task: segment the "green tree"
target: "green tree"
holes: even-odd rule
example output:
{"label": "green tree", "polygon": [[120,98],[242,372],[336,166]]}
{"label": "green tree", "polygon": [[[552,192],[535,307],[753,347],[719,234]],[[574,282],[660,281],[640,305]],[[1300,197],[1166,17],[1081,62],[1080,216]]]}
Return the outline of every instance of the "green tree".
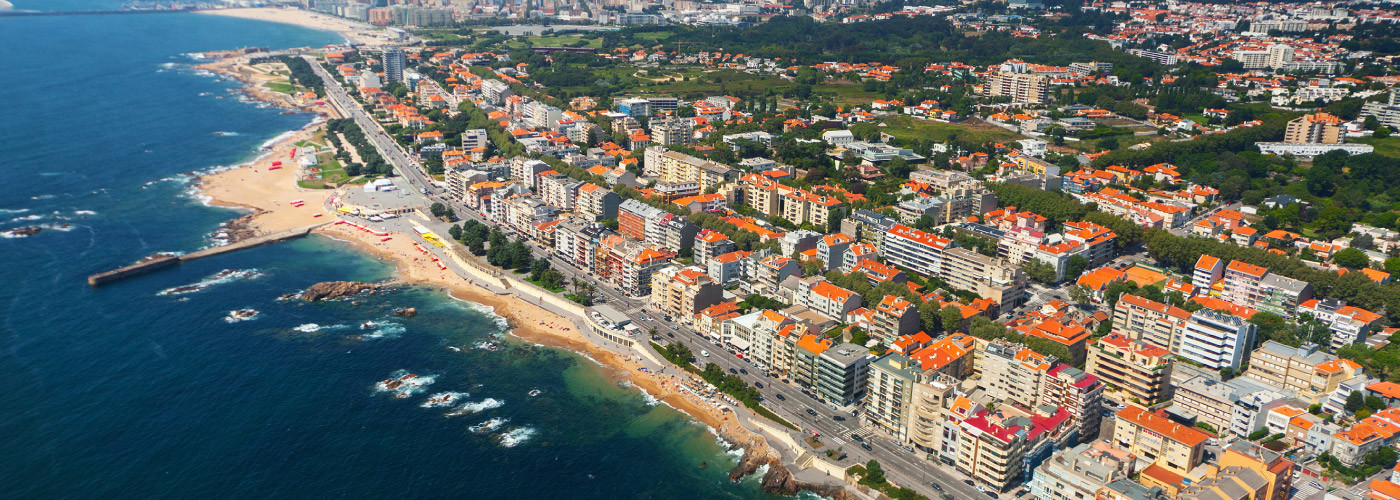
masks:
{"label": "green tree", "polygon": [[920,314],[921,326],[924,332],[931,334],[942,329],[942,321],[941,310],[936,300],[929,300],[919,305],[918,309]]}
{"label": "green tree", "polygon": [[1088,260],[1081,255],[1072,255],[1066,264],[1065,278],[1073,280],[1077,279],[1088,265]]}
{"label": "green tree", "polygon": [[434,202],[436,203],[431,204],[429,208],[431,215],[435,217],[441,217],[445,214],[446,210],[445,205],[439,202]]}
{"label": "green tree", "polygon": [[1365,268],[1369,263],[1369,257],[1362,251],[1355,248],[1346,248],[1333,255],[1333,262],[1340,266],[1353,269]]}
{"label": "green tree", "polygon": [[940,326],[950,333],[958,331],[963,328],[963,318],[961,308],[956,305],[949,305],[942,308],[940,312]]}
{"label": "green tree", "polygon": [[1347,396],[1344,408],[1347,412],[1352,413],[1365,408],[1365,400],[1363,395],[1358,391],[1353,391]]}

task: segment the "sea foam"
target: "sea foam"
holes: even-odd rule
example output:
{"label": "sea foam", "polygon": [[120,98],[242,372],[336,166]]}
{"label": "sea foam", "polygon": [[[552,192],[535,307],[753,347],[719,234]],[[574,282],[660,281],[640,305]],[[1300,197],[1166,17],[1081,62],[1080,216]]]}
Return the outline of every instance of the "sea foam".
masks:
{"label": "sea foam", "polygon": [[518,427],[498,436],[501,446],[507,448],[512,448],[528,440],[536,434],[536,430],[531,427]]}

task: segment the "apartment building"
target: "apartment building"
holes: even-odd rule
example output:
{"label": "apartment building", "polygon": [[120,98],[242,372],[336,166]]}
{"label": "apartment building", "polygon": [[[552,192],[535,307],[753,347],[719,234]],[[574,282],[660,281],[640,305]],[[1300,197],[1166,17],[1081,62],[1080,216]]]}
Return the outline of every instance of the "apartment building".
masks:
{"label": "apartment building", "polygon": [[1176,333],[1176,338],[1172,343],[1171,353],[1214,370],[1219,370],[1227,367],[1238,369],[1246,360],[1248,347],[1252,345],[1256,327],[1236,316],[1207,309],[1201,309],[1192,314]]}
{"label": "apartment building", "polygon": [[1287,317],[1294,315],[1298,307],[1312,297],[1313,287],[1310,283],[1274,274],[1269,274],[1260,281],[1260,296],[1259,301],[1253,305],[1257,309]]}
{"label": "apartment building", "polygon": [[1331,348],[1335,350],[1345,346],[1361,342],[1365,342],[1370,333],[1378,328],[1381,315],[1353,306],[1348,306],[1345,302],[1332,299],[1310,299],[1298,305],[1297,311],[1299,314],[1306,313],[1327,325],[1331,331]]}
{"label": "apartment building", "polygon": [[871,324],[869,330],[870,337],[879,341],[885,345],[893,345],[897,339],[903,336],[915,333],[920,330],[920,316],[917,306],[903,297],[888,295],[871,311]]}
{"label": "apartment building", "polygon": [[991,411],[985,410],[961,422],[958,428],[961,434],[957,440],[956,469],[995,491],[1005,491],[1029,478],[1031,472],[1050,456],[1053,450],[1066,446],[1078,438],[1069,412],[1061,408],[1035,408],[1031,414],[1004,407]]}
{"label": "apartment building", "polygon": [[1102,395],[1106,385],[1095,376],[1084,372],[1067,364],[1061,363],[1047,371],[1041,404],[1061,408],[1068,411],[1077,428],[1077,435],[1084,440],[1095,440],[1099,433],[1102,416]]}
{"label": "apartment building", "polygon": [[912,393],[907,411],[908,417],[901,416],[907,422],[906,439],[912,446],[924,452],[941,456],[954,456],[956,448],[945,452],[942,445],[944,441],[945,430],[948,436],[956,436],[956,423],[945,427],[952,419],[948,418],[947,413],[958,396],[956,390],[958,379],[941,373],[935,373],[912,386]]}
{"label": "apartment building", "polygon": [[618,216],[618,208],[621,202],[621,197],[610,189],[590,183],[583,183],[578,189],[575,205],[577,213],[592,217],[596,220],[616,220]]}
{"label": "apartment building", "polygon": [[798,340],[793,362],[793,379],[801,386],[813,390],[820,399],[826,402],[839,405],[849,405],[859,400],[866,390],[869,367],[868,350],[864,347],[848,343],[836,344],[831,340],[808,334]]}
{"label": "apartment building", "polygon": [[1129,294],[1123,294],[1114,306],[1113,332],[1127,337],[1133,340],[1147,342],[1168,350],[1174,349],[1173,341],[1176,334],[1190,317],[1190,313],[1180,308]]}
{"label": "apartment building", "polygon": [[906,268],[925,276],[938,276],[942,274],[943,252],[954,245],[951,240],[896,223],[885,232],[881,252],[891,264]]}
{"label": "apartment building", "polygon": [[1088,260],[1088,268],[1098,267],[1110,261],[1114,256],[1117,234],[1106,227],[1086,221],[1075,222],[1069,221],[1063,223],[1065,242],[1082,244],[1085,250],[1080,254]]}
{"label": "apartment building", "polygon": [[756,363],[761,362],[766,365],[771,364],[773,356],[773,338],[778,329],[796,322],[790,318],[776,311],[768,310],[756,310],[722,322],[719,329],[719,337],[723,343],[732,347],[737,351],[743,353]]}
{"label": "apartment building", "polygon": [[1204,445],[1208,438],[1204,432],[1176,423],[1165,416],[1150,412],[1140,407],[1131,405],[1115,414],[1113,444],[1175,474],[1184,475],[1202,462],[1204,453]]}
{"label": "apartment building", "polygon": [[1251,307],[1259,303],[1263,295],[1263,278],[1270,273],[1265,268],[1240,261],[1231,261],[1224,270],[1223,278],[1222,297],[1230,302]]}
{"label": "apartment building", "polygon": [[798,290],[795,299],[796,303],[833,320],[842,321],[849,312],[861,307],[861,296],[850,290],[845,289],[824,280],[818,280],[809,287]]}
{"label": "apartment building", "polygon": [[722,233],[705,229],[698,232],[694,240],[693,257],[695,263],[702,266],[708,266],[709,261],[716,257],[735,251],[736,247],[732,240]]}
{"label": "apartment building", "polygon": [[909,439],[910,423],[913,414],[915,386],[922,376],[919,364],[906,355],[898,353],[888,353],[871,362],[869,372],[864,409],[864,419],[878,429],[892,436],[901,443],[905,442]]}
{"label": "apartment building", "polygon": [[719,163],[668,150],[662,147],[648,147],[643,156],[643,166],[644,174],[657,179],[662,182],[689,182],[697,184],[699,192],[704,192],[726,181],[737,178],[738,172],[732,168]]}
{"label": "apartment building", "polygon": [[544,202],[563,212],[575,212],[578,196],[584,183],[573,179],[563,174],[540,175],[539,184],[539,192]]}
{"label": "apartment building", "polygon": [[1297,400],[1293,397],[1293,393],[1274,388],[1245,377],[1238,377],[1222,382],[1216,374],[1208,373],[1188,378],[1176,386],[1172,398],[1173,404],[1182,410],[1196,415],[1199,421],[1210,425],[1222,435],[1233,435],[1244,437],[1263,427],[1267,419],[1268,412],[1274,408]]}
{"label": "apartment building", "polygon": [[942,251],[943,258],[938,276],[957,289],[972,291],[980,297],[994,301],[1004,309],[1009,309],[1018,307],[1027,300],[1026,286],[1027,280],[1024,271],[1001,260],[983,255],[965,248],[953,247]]}
{"label": "apartment building", "polygon": [[581,217],[571,217],[561,221],[555,228],[554,237],[554,252],[556,256],[578,269],[593,273],[597,272],[598,258],[601,240],[608,235],[620,238],[617,234],[612,232],[602,225]]}
{"label": "apartment building", "polygon": [[1326,113],[1316,113],[1302,116],[1288,122],[1285,131],[1283,142],[1290,143],[1339,144],[1343,142],[1343,135],[1342,118]]}
{"label": "apartment building", "polygon": [[987,392],[988,396],[996,400],[1009,402],[1028,407],[1032,407],[1040,404],[1046,389],[1048,373],[1059,361],[1053,356],[1040,354],[1020,344],[1001,339],[996,339],[987,344],[981,355],[981,377],[979,383]]}
{"label": "apartment building", "polygon": [[1049,76],[1026,73],[1018,73],[1011,70],[998,69],[989,72],[987,81],[983,89],[983,95],[994,97],[1010,97],[1013,103],[1044,104],[1047,98],[1050,79]]}
{"label": "apartment building", "polygon": [[707,273],[721,283],[727,285],[756,274],[757,263],[750,258],[754,252],[734,251],[718,255],[707,261]]}
{"label": "apartment building", "polygon": [[1244,376],[1270,386],[1294,392],[1300,398],[1311,404],[1318,404],[1337,389],[1343,381],[1361,375],[1361,366],[1354,361],[1343,359],[1319,350],[1317,344],[1305,343],[1296,349],[1269,339],[1250,355],[1250,366]]}
{"label": "apartment building", "polygon": [[668,213],[660,209],[656,208],[634,199],[630,199],[620,203],[618,211],[618,232],[623,236],[637,240],[647,240],[647,221],[659,219]]}
{"label": "apartment building", "polygon": [[1090,343],[1085,371],[1094,375],[1117,391],[1119,401],[1123,403],[1134,402],[1150,406],[1164,401],[1170,396],[1173,359],[1168,350],[1152,343],[1134,339],[1119,333],[1113,333]]}
{"label": "apartment building", "polygon": [[670,316],[674,322],[682,324],[691,324],[698,312],[722,301],[723,287],[709,276],[699,266],[669,266],[655,272],[652,277],[651,296],[651,304],[654,311]]}
{"label": "apartment building", "polygon": [[[1220,455],[1216,464],[1220,471],[1215,477],[1228,477],[1232,468],[1252,471],[1264,480],[1267,484],[1261,495],[1254,496],[1254,500],[1285,500],[1291,496],[1294,463],[1286,458],[1283,454],[1273,451],[1251,442],[1241,440],[1229,445]],[[1184,489],[1182,494],[1190,494]]]}
{"label": "apartment building", "polygon": [[1192,284],[1199,289],[1207,289],[1215,283],[1223,279],[1224,273],[1224,264],[1219,258],[1208,255],[1202,255],[1194,266],[1192,278]]}
{"label": "apartment building", "polygon": [[1113,446],[1107,441],[1093,441],[1056,451],[1052,456],[1035,469],[1028,486],[1033,498],[1044,500],[1080,500],[1096,498],[1100,489],[1112,482],[1131,478],[1136,471],[1136,457],[1125,450]]}
{"label": "apartment building", "polygon": [[755,278],[752,282],[755,293],[763,293],[774,296],[778,290],[778,285],[788,277],[801,274],[800,266],[796,260],[775,255],[771,255],[762,259],[755,265],[754,272]]}
{"label": "apartment building", "polygon": [[817,257],[823,264],[825,271],[839,269],[845,261],[846,253],[854,242],[854,238],[848,235],[839,232],[826,235],[820,238],[816,245]]}

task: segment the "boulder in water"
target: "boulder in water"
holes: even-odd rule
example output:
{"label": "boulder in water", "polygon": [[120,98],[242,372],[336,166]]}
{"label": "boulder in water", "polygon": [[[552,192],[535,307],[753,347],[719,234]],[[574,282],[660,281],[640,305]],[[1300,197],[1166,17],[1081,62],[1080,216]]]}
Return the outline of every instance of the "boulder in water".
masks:
{"label": "boulder in water", "polygon": [[308,301],[330,300],[342,297],[357,295],[367,291],[373,291],[379,289],[380,285],[370,283],[343,281],[333,281],[314,284],[301,294],[302,299]]}
{"label": "boulder in water", "polygon": [[417,313],[416,308],[409,307],[409,308],[400,309],[394,312],[396,315],[410,318],[415,317]]}

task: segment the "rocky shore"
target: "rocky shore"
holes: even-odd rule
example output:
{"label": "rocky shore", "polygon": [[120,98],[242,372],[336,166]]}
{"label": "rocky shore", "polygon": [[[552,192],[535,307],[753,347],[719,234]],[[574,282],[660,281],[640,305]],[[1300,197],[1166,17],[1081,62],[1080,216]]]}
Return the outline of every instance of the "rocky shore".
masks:
{"label": "rocky shore", "polygon": [[737,445],[745,450],[738,463],[730,472],[730,481],[739,481],[767,465],[767,470],[761,480],[761,487],[764,492],[777,495],[792,496],[801,491],[808,491],[823,497],[835,500],[846,500],[852,498],[844,486],[832,484],[812,484],[796,480],[791,471],[768,445],[763,437],[753,436]]}
{"label": "rocky shore", "polygon": [[380,289],[381,285],[371,283],[344,281],[333,281],[317,283],[311,286],[301,294],[301,299],[310,302],[326,300],[332,300],[338,298],[358,295],[365,292],[372,292]]}

